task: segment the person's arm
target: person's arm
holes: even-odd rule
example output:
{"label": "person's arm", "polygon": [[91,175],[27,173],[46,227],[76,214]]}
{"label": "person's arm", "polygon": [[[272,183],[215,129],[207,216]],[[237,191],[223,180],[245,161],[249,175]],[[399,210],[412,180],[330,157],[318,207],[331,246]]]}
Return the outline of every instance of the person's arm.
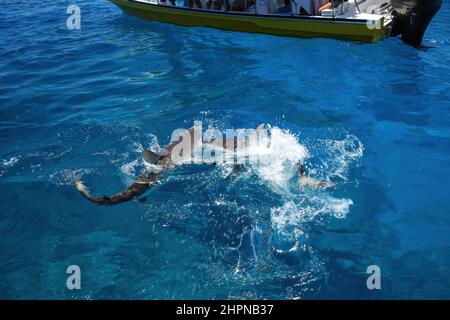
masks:
{"label": "person's arm", "polygon": [[322,15],[322,11],[328,9],[332,8],[333,5],[331,1],[327,3],[318,9],[318,15]]}

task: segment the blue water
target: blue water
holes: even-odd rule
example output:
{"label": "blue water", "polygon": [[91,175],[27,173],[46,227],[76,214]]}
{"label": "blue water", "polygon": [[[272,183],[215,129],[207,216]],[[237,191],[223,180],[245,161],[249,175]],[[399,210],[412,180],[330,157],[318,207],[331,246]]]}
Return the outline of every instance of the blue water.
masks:
{"label": "blue water", "polygon": [[[124,14],[106,0],[48,1],[3,1],[0,24],[0,299],[130,299],[249,298],[290,299],[361,298],[367,299],[450,298],[450,5],[447,0],[427,31],[424,42],[436,47],[426,52],[418,51],[392,38],[373,45],[323,39],[309,40],[237,33],[201,28],[187,28],[141,20]],[[147,199],[110,207],[95,206],[80,196],[72,186],[73,177],[82,178],[95,194],[108,194],[120,190],[143,170],[140,149],[168,144],[173,129],[190,127],[194,121],[202,121],[205,128],[253,128],[263,121],[282,133],[278,145],[281,154],[289,154],[302,144],[309,151],[307,162],[310,174],[336,182],[336,188],[316,191],[276,187],[276,182],[285,183],[283,174],[265,175],[251,169],[232,179],[224,179],[222,167],[196,165],[177,168],[158,186],[146,193]],[[81,290],[66,289],[66,267],[77,264],[81,269]],[[73,3],[81,7],[81,30],[67,30],[67,6]],[[367,290],[367,266],[378,265],[381,270],[381,290]],[[283,143],[285,138],[296,138],[296,143]]]}

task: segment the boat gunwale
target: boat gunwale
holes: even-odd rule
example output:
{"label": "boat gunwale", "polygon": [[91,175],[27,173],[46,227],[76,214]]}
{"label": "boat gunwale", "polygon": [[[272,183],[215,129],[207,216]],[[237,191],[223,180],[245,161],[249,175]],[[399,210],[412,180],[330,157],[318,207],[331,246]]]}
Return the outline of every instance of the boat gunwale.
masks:
{"label": "boat gunwale", "polygon": [[[201,13],[216,15],[237,16],[257,18],[265,18],[283,20],[314,20],[317,22],[322,22],[333,23],[337,22],[341,23],[360,24],[366,24],[371,20],[365,19],[360,19],[331,17],[309,16],[292,15],[274,14],[256,14],[234,11],[220,11],[204,9],[193,8],[172,6],[166,6],[147,2],[143,2],[136,0],[111,0],[114,1],[127,2],[139,4],[141,5],[155,7],[170,10]],[[388,25],[384,25],[381,29],[388,27]]]}

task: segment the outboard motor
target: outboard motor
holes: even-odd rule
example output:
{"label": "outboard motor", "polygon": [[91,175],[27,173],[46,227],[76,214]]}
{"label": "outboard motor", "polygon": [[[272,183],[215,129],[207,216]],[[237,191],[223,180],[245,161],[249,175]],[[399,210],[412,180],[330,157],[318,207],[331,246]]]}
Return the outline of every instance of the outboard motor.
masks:
{"label": "outboard motor", "polygon": [[419,48],[422,46],[422,40],[429,23],[440,8],[442,4],[442,0],[391,0],[393,10],[392,13],[394,19],[391,34],[391,36],[396,36],[401,35],[402,39],[406,44]]}

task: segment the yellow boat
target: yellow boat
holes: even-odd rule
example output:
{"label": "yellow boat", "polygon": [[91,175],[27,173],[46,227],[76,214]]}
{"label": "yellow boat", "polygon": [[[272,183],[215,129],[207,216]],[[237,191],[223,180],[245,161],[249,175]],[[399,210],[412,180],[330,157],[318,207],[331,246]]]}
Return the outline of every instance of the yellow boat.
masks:
{"label": "yellow boat", "polygon": [[358,0],[340,1],[339,5],[332,0],[333,7],[322,11],[321,16],[317,15],[317,4],[324,0],[290,0],[288,10],[279,11],[283,8],[276,6],[278,0],[254,0],[255,4],[244,11],[235,11],[227,10],[224,4],[221,10],[204,9],[206,0],[203,0],[202,8],[185,6],[170,5],[169,1],[175,4],[175,0],[169,0],[167,5],[161,0],[110,0],[129,14],[145,19],[154,20],[192,27],[209,27],[235,31],[307,38],[315,38],[320,37],[373,43],[388,36],[402,35],[403,40],[410,45],[420,46],[426,27],[440,7],[443,0]]}

